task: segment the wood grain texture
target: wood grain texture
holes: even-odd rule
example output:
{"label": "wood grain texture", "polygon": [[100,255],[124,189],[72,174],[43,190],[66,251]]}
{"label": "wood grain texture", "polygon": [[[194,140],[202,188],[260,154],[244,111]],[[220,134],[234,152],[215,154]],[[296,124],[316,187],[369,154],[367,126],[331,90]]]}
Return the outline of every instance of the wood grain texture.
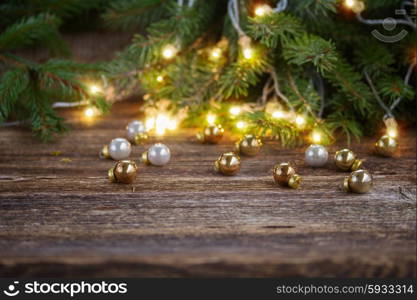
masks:
{"label": "wood grain texture", "polygon": [[[341,190],[341,183],[347,174],[336,170],[330,161],[325,168],[313,169],[304,165],[303,148],[281,149],[275,142],[267,142],[261,154],[253,158],[244,158],[241,172],[235,177],[223,177],[212,172],[212,163],[220,153],[231,149],[233,140],[228,136],[218,145],[202,145],[196,142],[193,130],[183,130],[162,140],[172,149],[172,161],[165,167],[140,166],[138,178],[133,185],[111,184],[106,180],[106,171],[115,163],[97,158],[101,146],[116,136],[124,136],[124,128],[129,120],[139,117],[138,102],[116,103],[111,114],[91,124],[79,121],[80,112],[73,109],[62,112],[75,129],[52,143],[43,144],[32,138],[30,132],[17,128],[0,128],[0,276],[60,276],[64,277],[135,276],[167,277],[212,276],[274,276],[401,277],[416,276],[416,134],[411,131],[401,137],[401,147],[397,157],[390,159],[372,156],[372,139],[351,146],[366,161],[365,166],[373,173],[375,184],[371,192],[363,195],[347,194]],[[303,176],[303,185],[299,191],[277,187],[272,180],[271,172],[274,162],[289,161],[295,164],[299,174]],[[134,147],[132,158],[137,160],[145,147]],[[345,145],[340,144],[330,147],[331,154]],[[61,151],[63,155],[53,156],[51,151]],[[69,158],[71,162],[63,162],[62,158]]]}

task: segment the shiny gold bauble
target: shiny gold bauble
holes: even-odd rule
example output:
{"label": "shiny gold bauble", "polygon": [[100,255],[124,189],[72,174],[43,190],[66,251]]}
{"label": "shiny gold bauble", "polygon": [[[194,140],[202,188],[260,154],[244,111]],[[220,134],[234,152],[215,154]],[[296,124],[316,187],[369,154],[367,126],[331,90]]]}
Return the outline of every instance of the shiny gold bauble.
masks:
{"label": "shiny gold bauble", "polygon": [[377,154],[382,156],[389,157],[393,156],[397,150],[398,147],[398,143],[396,139],[387,135],[383,135],[375,144],[375,150]]}
{"label": "shiny gold bauble", "polygon": [[208,143],[215,144],[219,142],[222,138],[224,133],[224,128],[220,125],[210,125],[206,127],[205,127],[202,133],[198,133],[197,135],[197,139],[204,143]]}
{"label": "shiny gold bauble", "polygon": [[99,154],[99,157],[102,158],[106,158],[106,159],[110,158],[109,149],[108,145],[104,145],[101,150]]}
{"label": "shiny gold bauble", "polygon": [[373,183],[373,179],[371,175],[368,171],[364,170],[356,170],[349,175],[351,176],[346,177],[343,184],[343,187],[346,192],[363,193],[365,193],[369,191],[372,187]]}
{"label": "shiny gold bauble", "polygon": [[214,166],[215,170],[220,173],[224,175],[234,175],[239,172],[240,168],[241,161],[239,156],[236,153],[232,152],[226,152],[228,153],[224,153],[215,161]]}
{"label": "shiny gold bauble", "polygon": [[288,163],[279,163],[281,164],[276,164],[273,169],[273,173],[274,181],[280,185],[283,186],[288,186],[295,189],[298,188],[301,182],[301,178],[300,176],[296,174],[295,169]]}
{"label": "shiny gold bauble", "polygon": [[363,161],[358,159],[357,160],[356,154],[352,151],[348,149],[343,149],[341,150],[336,152],[335,155],[334,159],[336,166],[340,169],[344,171],[354,171],[359,169],[362,165]]}
{"label": "shiny gold bauble", "polygon": [[134,144],[137,145],[143,144],[144,142],[148,140],[149,137],[147,133],[139,133],[135,135],[134,140]]}
{"label": "shiny gold bauble", "polygon": [[118,161],[113,168],[111,168],[108,172],[108,177],[111,182],[125,183],[128,184],[133,183],[136,178],[138,168],[135,162],[131,160],[121,160],[123,161]]}
{"label": "shiny gold bauble", "polygon": [[244,155],[250,156],[254,156],[258,154],[262,146],[262,142],[259,138],[254,135],[245,135],[241,140],[236,143],[236,151]]}

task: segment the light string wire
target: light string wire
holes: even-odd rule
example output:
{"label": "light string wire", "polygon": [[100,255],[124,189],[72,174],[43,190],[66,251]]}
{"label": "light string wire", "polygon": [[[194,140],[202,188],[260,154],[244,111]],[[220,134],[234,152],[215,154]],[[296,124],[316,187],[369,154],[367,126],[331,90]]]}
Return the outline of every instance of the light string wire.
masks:
{"label": "light string wire", "polygon": [[229,17],[232,23],[232,24],[238,33],[239,36],[247,36],[245,32],[241,29],[239,22],[239,13],[237,0],[229,0],[228,5],[228,11]]}
{"label": "light string wire", "polygon": [[288,0],[282,0],[278,2],[276,6],[273,10],[275,12],[279,12],[283,11],[287,8],[288,2]]}

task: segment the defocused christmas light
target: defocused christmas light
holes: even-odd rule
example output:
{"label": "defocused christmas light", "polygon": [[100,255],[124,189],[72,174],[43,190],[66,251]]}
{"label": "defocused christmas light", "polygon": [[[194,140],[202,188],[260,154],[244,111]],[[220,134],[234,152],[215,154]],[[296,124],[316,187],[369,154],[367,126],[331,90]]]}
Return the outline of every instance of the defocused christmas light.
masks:
{"label": "defocused christmas light", "polygon": [[101,92],[102,91],[101,87],[96,84],[92,84],[89,86],[89,90],[90,94],[95,95]]}
{"label": "defocused christmas light", "polygon": [[151,117],[147,119],[145,123],[145,126],[147,131],[152,130],[155,126],[155,118]]}
{"label": "defocused christmas light", "polygon": [[216,120],[216,116],[212,114],[208,114],[207,117],[207,121],[209,125],[213,125],[214,124]]}
{"label": "defocused christmas light", "polygon": [[344,2],[344,6],[347,8],[352,10],[353,12],[358,13],[362,12],[365,8],[365,6],[364,2],[357,0],[345,0]]}
{"label": "defocused christmas light", "polygon": [[246,126],[246,123],[243,121],[239,121],[236,123],[236,127],[241,130],[242,128],[243,130]]}
{"label": "defocused christmas light", "polygon": [[250,59],[253,57],[253,52],[252,48],[248,47],[246,48],[244,48],[242,52],[245,59],[249,60]]}
{"label": "defocused christmas light", "polygon": [[214,48],[211,52],[211,56],[213,59],[217,59],[221,57],[222,51],[220,48]]}
{"label": "defocused christmas light", "polygon": [[396,138],[398,135],[398,131],[394,128],[388,128],[387,131],[388,136],[390,136],[392,138]]}
{"label": "defocused christmas light", "polygon": [[162,51],[162,55],[165,59],[169,59],[173,58],[176,54],[177,53],[177,49],[172,45],[168,45],[164,47]]}
{"label": "defocused christmas light", "polygon": [[263,4],[256,7],[254,12],[257,17],[261,17],[265,15],[270,13],[272,10],[272,9],[269,5],[265,4]]}
{"label": "defocused christmas light", "polygon": [[229,113],[233,116],[236,116],[240,114],[241,110],[241,108],[236,106],[234,106],[229,109]]}
{"label": "defocused christmas light", "polygon": [[97,109],[94,107],[87,107],[84,111],[84,115],[88,118],[92,118],[97,115]]}
{"label": "defocused christmas light", "polygon": [[272,114],[272,117],[277,119],[282,118],[285,116],[284,112],[279,110],[276,110],[278,111],[274,111]]}
{"label": "defocused christmas light", "polygon": [[297,116],[295,120],[296,125],[299,127],[303,127],[305,123],[305,121],[304,117],[300,116]]}
{"label": "defocused christmas light", "polygon": [[172,119],[170,119],[168,123],[167,129],[168,128],[170,130],[175,130],[178,126],[178,122],[176,120]]}
{"label": "defocused christmas light", "polygon": [[156,81],[161,83],[162,82],[164,81],[164,77],[162,75],[158,75],[160,76],[157,76]]}
{"label": "defocused christmas light", "polygon": [[313,131],[312,133],[312,137],[311,137],[314,144],[319,144],[321,142],[322,136],[321,138],[321,133],[317,131]]}

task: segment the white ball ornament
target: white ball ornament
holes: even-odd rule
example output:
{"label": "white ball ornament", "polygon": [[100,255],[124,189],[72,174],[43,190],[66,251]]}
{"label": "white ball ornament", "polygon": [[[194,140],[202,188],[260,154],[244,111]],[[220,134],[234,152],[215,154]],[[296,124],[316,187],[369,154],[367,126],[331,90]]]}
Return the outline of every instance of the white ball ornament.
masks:
{"label": "white ball ornament", "polygon": [[328,159],[328,152],[326,148],[323,146],[314,144],[309,146],[305,152],[305,160],[307,164],[308,165],[312,167],[321,167],[325,165],[327,163]]}
{"label": "white ball ornament", "polygon": [[129,141],[124,138],[115,138],[109,143],[108,148],[108,152],[110,157],[114,160],[123,160],[128,158],[131,152],[131,145]]}
{"label": "white ball ornament", "polygon": [[129,141],[133,142],[135,141],[135,137],[139,134],[143,134],[146,133],[146,128],[144,124],[141,121],[135,120],[128,124],[126,128],[127,134]]}
{"label": "white ball ornament", "polygon": [[162,166],[167,164],[170,160],[171,156],[170,149],[165,145],[161,143],[157,143],[150,147],[143,155],[143,159],[145,163],[151,164],[157,166]]}

